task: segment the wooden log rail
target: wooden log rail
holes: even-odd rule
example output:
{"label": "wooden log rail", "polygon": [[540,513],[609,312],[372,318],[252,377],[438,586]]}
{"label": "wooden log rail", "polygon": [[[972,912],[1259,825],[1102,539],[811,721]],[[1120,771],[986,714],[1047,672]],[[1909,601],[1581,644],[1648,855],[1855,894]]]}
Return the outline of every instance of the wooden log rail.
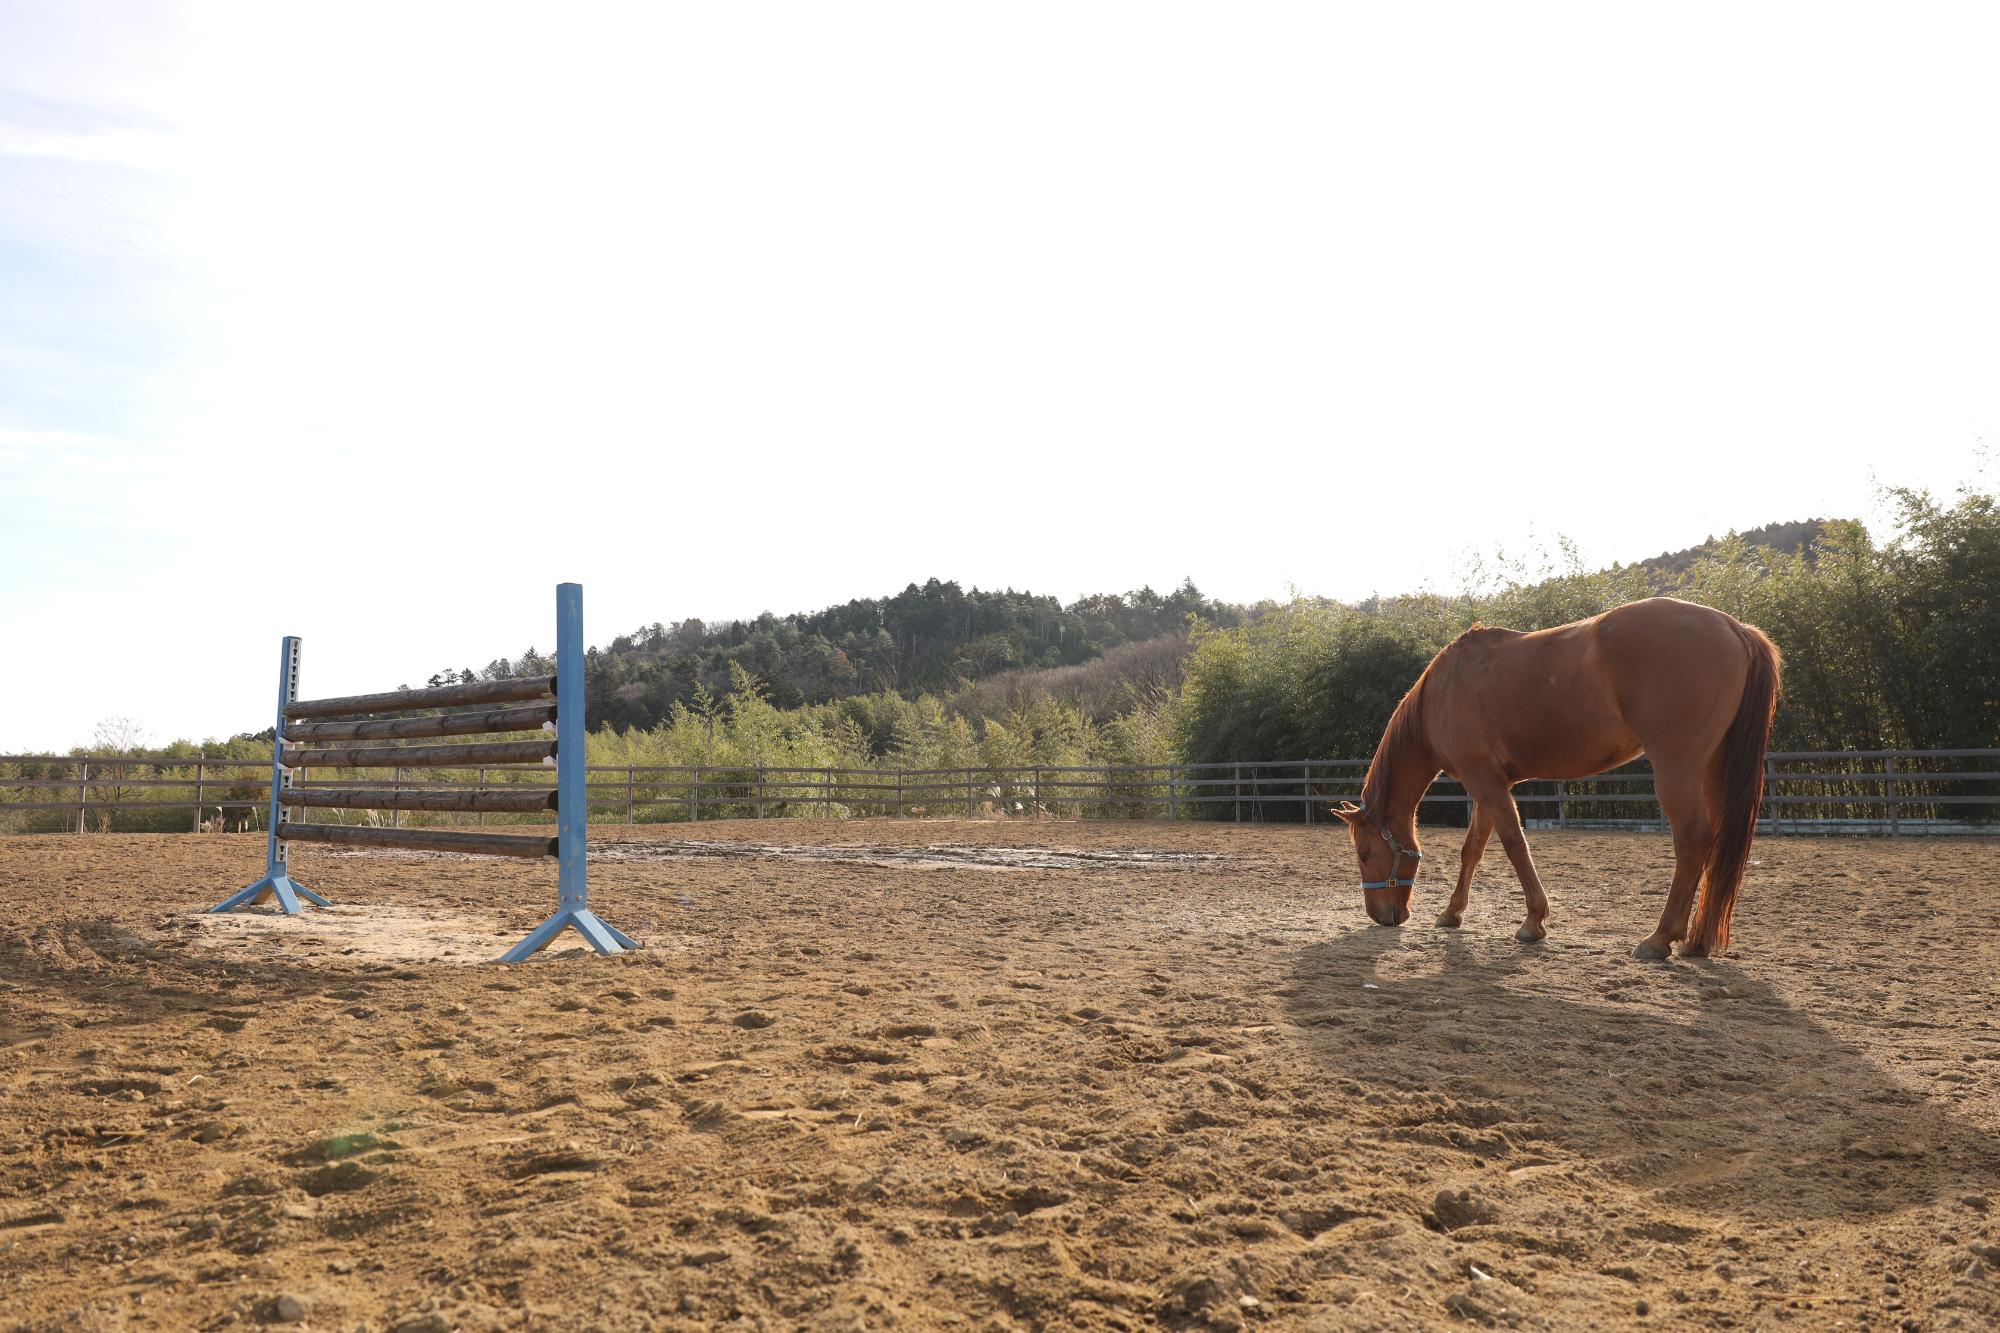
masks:
{"label": "wooden log rail", "polygon": [[284,733],[287,742],[314,741],[397,740],[537,730],[553,725],[557,713],[554,705],[423,716],[337,722],[288,724]]}
{"label": "wooden log rail", "polygon": [[556,789],[408,790],[361,788],[322,789],[294,787],[280,793],[280,803],[286,807],[490,813],[547,812],[559,808]]}
{"label": "wooden log rail", "polygon": [[[552,702],[554,678],[533,678],[306,702],[285,707],[283,755],[286,768],[478,767],[547,762],[557,753],[554,739],[443,745],[330,745],[340,741],[404,741],[418,738],[490,734],[536,729],[553,730],[558,708]],[[509,788],[494,790],[411,790],[358,785],[329,788],[284,787],[277,792],[278,805],[297,812],[312,808],[477,813],[551,812],[559,810],[558,791],[546,788]],[[559,840],[550,836],[313,824],[281,820],[275,835],[285,842],[538,858],[559,855]],[[409,710],[456,704],[504,703],[526,698],[538,700],[534,706],[319,723],[294,721],[294,717]],[[327,748],[304,748],[299,742],[319,743]]]}
{"label": "wooden log rail", "polygon": [[559,838],[545,835],[518,835],[412,829],[391,829],[356,826],[283,822],[276,828],[277,837],[286,842],[310,842],[344,846],[453,852],[469,854],[530,858],[553,857],[559,854]]}
{"label": "wooden log rail", "polygon": [[539,763],[556,755],[555,741],[530,741],[430,746],[339,748],[318,750],[285,748],[284,764],[291,769],[333,767],[366,768],[423,767],[465,767]]}
{"label": "wooden log rail", "polygon": [[466,683],[423,689],[324,699],[297,701],[284,705],[283,714],[289,720],[384,712],[400,712],[445,707],[553,700],[556,695],[556,676]]}

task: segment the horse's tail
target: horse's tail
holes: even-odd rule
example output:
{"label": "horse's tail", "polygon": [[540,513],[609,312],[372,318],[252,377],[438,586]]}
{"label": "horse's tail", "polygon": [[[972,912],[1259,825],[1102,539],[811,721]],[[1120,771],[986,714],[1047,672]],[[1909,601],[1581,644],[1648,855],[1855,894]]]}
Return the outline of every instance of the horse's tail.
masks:
{"label": "horse's tail", "polygon": [[1781,696],[1781,656],[1775,644],[1760,629],[1738,623],[1737,628],[1751,659],[1739,706],[1723,742],[1722,809],[1717,836],[1705,868],[1703,891],[1683,951],[1698,957],[1728,946],[1730,921],[1747,862],[1763,797],[1766,755],[1776,707]]}

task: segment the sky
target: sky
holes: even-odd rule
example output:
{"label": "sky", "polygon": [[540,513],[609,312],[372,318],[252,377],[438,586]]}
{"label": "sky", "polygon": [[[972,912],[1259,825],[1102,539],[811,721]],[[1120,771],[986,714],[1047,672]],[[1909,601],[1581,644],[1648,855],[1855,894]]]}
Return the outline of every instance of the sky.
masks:
{"label": "sky", "polygon": [[268,726],[277,640],[302,635],[305,695],[374,691],[553,644],[553,584],[581,581],[594,643],[653,622],[809,610],[936,577],[1062,596],[1194,581],[1229,601],[1453,587],[1475,557],[1574,545],[1589,564],[1638,559],[1730,530],[1819,515],[1884,520],[1882,485],[1991,488],[2000,415],[2000,11],[1989,5],[1116,4],[128,4],[0,0],[0,698],[0,753],[65,750],[120,717],[154,743]]}

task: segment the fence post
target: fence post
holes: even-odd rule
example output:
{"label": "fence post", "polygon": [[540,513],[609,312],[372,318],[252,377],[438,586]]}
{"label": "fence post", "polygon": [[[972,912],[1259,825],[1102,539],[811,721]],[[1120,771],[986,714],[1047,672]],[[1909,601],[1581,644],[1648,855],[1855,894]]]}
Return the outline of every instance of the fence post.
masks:
{"label": "fence post", "polygon": [[1042,802],[1042,770],[1038,763],[1033,770],[1033,782],[1031,806],[1037,819],[1045,812]]}
{"label": "fence post", "polygon": [[203,774],[203,763],[198,760],[196,766],[195,795],[195,808],[194,831],[199,832],[202,828],[202,809],[204,793]]}
{"label": "fence post", "polygon": [[1780,817],[1780,806],[1776,799],[1775,787],[1778,775],[1775,766],[1775,761],[1767,757],[1765,780],[1765,794],[1772,831],[1774,835],[1782,832]]}
{"label": "fence post", "polygon": [[1304,810],[1305,822],[1309,827],[1313,822],[1310,776],[1310,762],[1302,763],[1302,803]]}
{"label": "fence post", "polygon": [[628,764],[626,772],[627,776],[625,806],[625,822],[628,826],[635,823],[634,806],[634,769]]}
{"label": "fence post", "polygon": [[1236,765],[1233,771],[1234,775],[1235,815],[1234,822],[1242,823],[1242,765]]}
{"label": "fence post", "polygon": [[700,792],[703,770],[700,766],[696,766],[689,788],[690,822],[699,822]]}
{"label": "fence post", "polygon": [[[405,769],[399,766],[393,769],[392,787],[395,792],[400,794]],[[392,828],[401,828],[401,810],[392,810]]]}
{"label": "fence post", "polygon": [[1567,800],[1566,785],[1563,780],[1556,780],[1555,785],[1555,792],[1557,808],[1557,827],[1562,828],[1566,827]]}
{"label": "fence post", "polygon": [[760,820],[764,818],[765,808],[765,765],[760,762],[756,768],[756,778],[755,817]]}
{"label": "fence post", "polygon": [[1886,776],[1884,787],[1885,793],[1890,799],[1888,805],[1891,837],[1900,835],[1900,791],[1896,776],[1895,755],[1889,754],[1884,757],[1884,772]]}
{"label": "fence post", "polygon": [[87,806],[87,789],[89,770],[88,760],[80,761],[80,774],[78,782],[78,791],[79,803],[76,832],[80,835],[85,832],[85,806]]}
{"label": "fence post", "polygon": [[1170,763],[1167,767],[1167,785],[1169,816],[1170,821],[1177,821],[1178,814],[1177,785],[1178,766]]}
{"label": "fence post", "polygon": [[[476,770],[476,790],[483,792],[486,785],[486,771],[483,767]],[[477,826],[485,827],[485,810],[478,811]]]}
{"label": "fence post", "polygon": [[904,816],[904,772],[899,769],[896,774],[896,794],[895,817],[900,818]]}
{"label": "fence post", "polygon": [[824,770],[822,780],[823,797],[822,804],[822,813],[824,818],[831,819],[832,769],[830,766]]}

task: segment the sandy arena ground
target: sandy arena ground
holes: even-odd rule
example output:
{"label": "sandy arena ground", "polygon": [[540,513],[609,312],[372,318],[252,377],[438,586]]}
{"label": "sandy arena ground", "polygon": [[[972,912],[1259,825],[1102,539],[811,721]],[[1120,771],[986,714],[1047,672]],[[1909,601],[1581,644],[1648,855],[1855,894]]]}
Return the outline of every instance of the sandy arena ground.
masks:
{"label": "sandy arena ground", "polygon": [[572,946],[517,968],[487,963],[550,909],[553,866],[451,857],[300,852],[297,874],[341,905],[303,918],[196,915],[261,869],[262,838],[218,835],[0,839],[0,1329],[189,1329],[276,1322],[326,1329],[1446,1327],[1994,1328],[2000,1310],[2000,840],[1762,840],[1725,959],[1647,965],[1627,955],[1655,918],[1672,862],[1663,836],[1541,832],[1534,841],[1556,911],[1544,946],[1515,943],[1520,897],[1497,851],[1484,864],[1463,932],[1428,926],[1456,864],[1456,836],[1437,829],[1415,922],[1398,932],[1368,925],[1341,835],[1332,829],[975,822],[742,823],[594,832],[592,903],[651,948],[605,961]]}

